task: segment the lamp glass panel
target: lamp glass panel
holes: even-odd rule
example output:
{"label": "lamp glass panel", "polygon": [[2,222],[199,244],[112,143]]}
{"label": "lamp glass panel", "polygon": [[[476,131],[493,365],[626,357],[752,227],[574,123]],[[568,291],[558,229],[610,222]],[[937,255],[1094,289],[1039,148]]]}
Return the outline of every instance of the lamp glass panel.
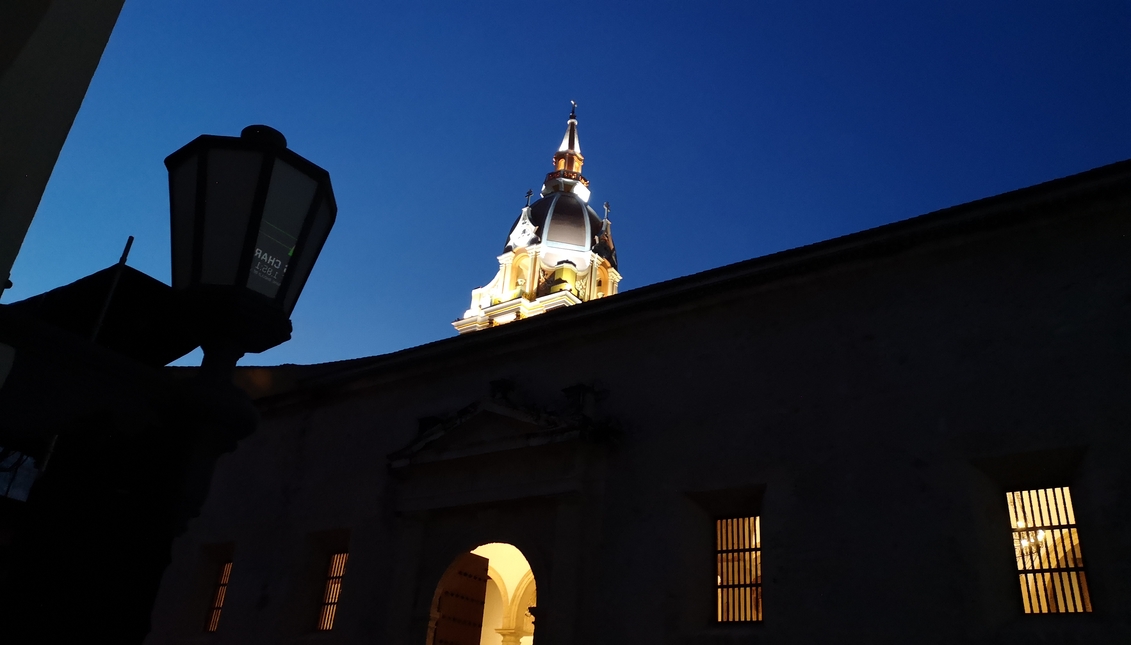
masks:
{"label": "lamp glass panel", "polygon": [[172,283],[175,288],[184,288],[191,282],[195,225],[196,185],[198,157],[194,155],[185,160],[171,174],[170,183],[171,197],[171,229]]}
{"label": "lamp glass panel", "polygon": [[294,274],[283,304],[284,311],[290,315],[303,288],[311,270],[334,223],[334,214],[331,210],[328,198],[323,197],[314,218],[309,235],[305,242],[303,250],[297,258],[293,268]]}
{"label": "lamp glass panel", "polygon": [[209,151],[207,171],[208,181],[206,198],[201,275],[201,284],[232,285],[236,283],[238,269],[262,164],[263,153],[243,150],[214,149]]}
{"label": "lamp glass panel", "polygon": [[247,287],[271,298],[276,297],[291,260],[317,187],[317,182],[281,159],[275,159],[274,164],[247,283]]}

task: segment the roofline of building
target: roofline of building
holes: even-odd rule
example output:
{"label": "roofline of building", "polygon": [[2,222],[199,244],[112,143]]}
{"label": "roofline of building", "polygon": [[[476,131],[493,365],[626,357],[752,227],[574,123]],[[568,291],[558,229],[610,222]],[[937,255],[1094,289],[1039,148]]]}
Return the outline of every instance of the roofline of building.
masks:
{"label": "roofline of building", "polygon": [[591,301],[511,324],[444,339],[382,355],[319,364],[240,368],[236,380],[254,396],[263,412],[275,411],[311,399],[323,399],[426,374],[449,365],[465,363],[476,356],[520,352],[548,342],[560,343],[565,338],[599,333],[639,316],[650,317],[696,306],[722,291],[741,285],[748,288],[817,272],[850,262],[885,257],[931,242],[1007,227],[1033,219],[1030,207],[1086,196],[1094,198],[1117,192],[1131,192],[1131,159],[1088,171],[835,238],[739,262],[619,293],[612,297]]}

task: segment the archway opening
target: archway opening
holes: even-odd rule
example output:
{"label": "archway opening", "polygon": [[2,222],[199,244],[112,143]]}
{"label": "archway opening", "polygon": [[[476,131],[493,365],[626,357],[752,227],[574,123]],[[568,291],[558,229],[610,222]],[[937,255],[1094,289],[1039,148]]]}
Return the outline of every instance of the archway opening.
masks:
{"label": "archway opening", "polygon": [[536,586],[530,565],[519,549],[507,543],[488,543],[456,558],[439,582],[433,600],[428,645],[533,645],[534,617],[531,608],[536,606]]}
{"label": "archway opening", "polygon": [[526,293],[526,286],[530,272],[530,256],[525,253],[522,253],[513,260],[513,282],[510,288],[516,289],[521,293]]}

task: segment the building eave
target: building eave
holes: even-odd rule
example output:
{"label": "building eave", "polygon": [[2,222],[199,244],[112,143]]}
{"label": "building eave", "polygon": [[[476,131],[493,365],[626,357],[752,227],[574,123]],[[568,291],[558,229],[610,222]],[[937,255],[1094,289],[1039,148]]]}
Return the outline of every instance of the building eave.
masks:
{"label": "building eave", "polygon": [[260,387],[248,387],[263,412],[269,415],[302,402],[344,395],[472,361],[485,356],[526,352],[547,342],[559,343],[566,337],[591,335],[637,320],[671,315],[673,311],[695,308],[729,290],[738,294],[785,280],[801,278],[855,262],[885,258],[920,247],[1042,219],[1071,216],[1065,209],[1034,208],[1071,200],[1097,200],[1109,195],[1131,193],[1131,159],[1073,175],[824,241],[653,284],[559,310],[554,313],[377,356],[315,365],[242,368],[236,378],[242,383],[260,382]]}

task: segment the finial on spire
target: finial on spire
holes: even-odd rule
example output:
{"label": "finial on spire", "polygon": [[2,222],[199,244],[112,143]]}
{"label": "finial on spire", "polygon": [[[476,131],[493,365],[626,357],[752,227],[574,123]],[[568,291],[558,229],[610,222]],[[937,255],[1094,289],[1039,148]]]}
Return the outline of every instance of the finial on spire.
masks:
{"label": "finial on spire", "polygon": [[529,207],[531,202],[531,199],[533,194],[533,190],[529,189],[528,190],[525,195],[526,199],[526,206]]}
{"label": "finial on spire", "polygon": [[[580,176],[583,159],[581,152],[577,131],[576,109],[577,103],[571,100],[572,107],[565,134],[557,152],[554,157],[555,171],[564,171],[568,173],[575,173]],[[578,177],[570,177],[575,180]]]}
{"label": "finial on spire", "polygon": [[605,201],[603,205],[605,218],[607,221],[610,211],[611,213],[611,208],[608,201]]}

